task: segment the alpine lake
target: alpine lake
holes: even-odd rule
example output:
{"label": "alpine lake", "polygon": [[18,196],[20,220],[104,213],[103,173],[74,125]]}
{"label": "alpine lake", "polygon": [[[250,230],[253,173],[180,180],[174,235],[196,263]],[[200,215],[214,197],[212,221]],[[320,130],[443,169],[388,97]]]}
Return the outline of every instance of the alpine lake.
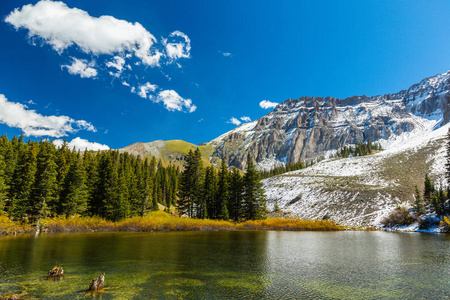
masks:
{"label": "alpine lake", "polygon": [[[232,231],[228,232],[95,233],[5,237],[0,238],[0,295],[11,294],[23,294],[28,299],[363,299],[450,299],[450,234],[400,233],[351,231],[331,232]],[[105,272],[105,287],[102,293],[87,293],[90,281]],[[47,272],[56,265],[63,266],[66,275],[60,280],[47,280]]]}

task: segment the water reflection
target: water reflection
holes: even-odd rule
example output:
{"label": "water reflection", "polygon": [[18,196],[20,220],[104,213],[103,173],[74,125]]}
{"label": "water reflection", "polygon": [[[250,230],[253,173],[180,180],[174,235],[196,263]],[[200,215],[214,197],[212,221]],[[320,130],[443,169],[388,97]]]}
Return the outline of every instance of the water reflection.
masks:
{"label": "water reflection", "polygon": [[[104,299],[272,299],[363,299],[446,298],[450,293],[449,271],[450,265],[449,235],[403,234],[379,232],[176,232],[172,233],[104,233],[5,238],[0,238],[0,294],[27,292],[30,296],[40,299],[82,299],[91,280],[102,272],[106,272],[106,287],[104,293],[86,296]],[[63,265],[66,275],[64,279],[56,282],[45,280],[45,274],[56,264]]]}

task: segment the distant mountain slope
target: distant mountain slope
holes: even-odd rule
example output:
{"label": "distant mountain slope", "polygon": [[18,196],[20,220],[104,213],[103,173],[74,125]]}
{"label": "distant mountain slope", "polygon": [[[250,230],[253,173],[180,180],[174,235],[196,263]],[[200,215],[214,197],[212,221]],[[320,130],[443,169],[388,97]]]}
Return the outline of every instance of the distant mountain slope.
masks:
{"label": "distant mountain slope", "polygon": [[391,138],[390,143],[386,143],[388,149],[374,155],[342,159],[331,159],[322,161],[311,167],[301,170],[288,173],[263,180],[264,186],[268,200],[268,210],[274,211],[276,203],[283,212],[304,218],[321,218],[325,216],[339,223],[351,226],[376,226],[393,209],[403,203],[412,203],[415,184],[423,191],[423,183],[425,174],[429,172],[434,183],[444,182],[445,162],[445,137],[450,124],[433,131],[436,122],[431,121],[424,123],[422,128],[410,134],[405,134],[397,138]]}
{"label": "distant mountain slope", "polygon": [[183,168],[185,161],[190,150],[195,151],[197,146],[202,154],[204,166],[208,166],[211,165],[210,160],[214,150],[213,146],[209,145],[205,145],[199,146],[180,140],[173,140],[167,141],[157,140],[157,141],[146,143],[139,142],[120,149],[120,151],[127,152],[144,157],[149,156],[153,156],[157,159],[161,159],[164,165],[171,163],[179,166]]}
{"label": "distant mountain slope", "polygon": [[271,112],[265,116],[250,123],[247,123],[207,143],[215,148],[214,157],[225,158],[228,164],[241,169],[245,168],[247,153],[251,153],[260,168],[271,168],[278,164],[317,158],[344,145],[361,143],[368,140],[379,141],[384,144],[391,139],[405,133],[420,132],[428,128],[428,121],[433,122],[436,129],[450,120],[450,71],[425,79],[405,90],[398,93],[372,97],[358,96],[342,99],[330,97],[302,97],[298,99],[289,99],[280,104]]}

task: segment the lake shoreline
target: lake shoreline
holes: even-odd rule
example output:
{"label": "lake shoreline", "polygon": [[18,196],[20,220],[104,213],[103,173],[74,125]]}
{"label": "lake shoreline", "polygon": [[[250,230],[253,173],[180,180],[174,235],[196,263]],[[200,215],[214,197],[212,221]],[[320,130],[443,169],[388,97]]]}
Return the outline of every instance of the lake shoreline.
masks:
{"label": "lake shoreline", "polygon": [[101,232],[155,232],[190,231],[203,231],[207,232],[222,231],[253,230],[303,231],[336,231],[345,230],[346,228],[329,220],[304,220],[297,218],[278,218],[262,220],[253,220],[242,222],[235,222],[219,220],[201,219],[194,219],[174,216],[160,211],[149,214],[150,215],[143,217],[135,217],[116,222],[109,221],[98,217],[86,217],[58,218],[43,220],[39,229],[32,225],[24,225],[13,221],[3,216],[0,226],[0,235],[32,234],[38,232],[42,233]]}

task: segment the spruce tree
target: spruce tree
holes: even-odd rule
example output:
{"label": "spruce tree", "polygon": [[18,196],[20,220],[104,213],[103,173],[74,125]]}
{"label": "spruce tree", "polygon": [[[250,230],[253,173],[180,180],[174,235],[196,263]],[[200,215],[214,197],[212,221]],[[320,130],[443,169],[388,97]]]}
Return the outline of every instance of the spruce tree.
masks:
{"label": "spruce tree", "polygon": [[243,213],[242,217],[247,220],[261,219],[265,219],[266,207],[266,201],[264,191],[262,187],[262,183],[260,182],[259,175],[258,171],[256,169],[250,154],[248,154],[247,159],[247,166],[245,174],[243,180],[243,207],[242,211]]}
{"label": "spruce tree", "polygon": [[230,218],[234,220],[234,221],[238,221],[242,213],[242,208],[243,186],[243,182],[242,177],[238,169],[234,168],[231,174],[230,179],[228,206],[230,215]]}
{"label": "spruce tree", "polygon": [[193,184],[194,180],[193,179],[195,172],[195,166],[194,168],[195,160],[194,154],[191,149],[188,154],[186,162],[185,169],[182,173],[180,181],[180,188],[178,198],[177,209],[180,215],[186,214],[188,217],[192,217],[193,196],[192,189]]}
{"label": "spruce tree", "polygon": [[32,214],[37,221],[39,227],[40,218],[45,218],[49,215],[51,206],[57,197],[58,192],[57,171],[57,166],[54,155],[54,146],[46,141],[41,141],[39,144],[39,151],[37,155],[37,159],[35,180],[31,196],[30,203],[32,207]]}
{"label": "spruce tree", "polygon": [[217,186],[217,176],[215,168],[211,166],[206,169],[205,174],[204,187],[203,189],[204,193],[202,199],[203,201],[202,208],[204,212],[204,218],[216,219],[218,217],[218,213],[216,200]]}
{"label": "spruce tree", "polygon": [[5,207],[7,196],[7,187],[5,181],[5,173],[4,171],[5,167],[5,163],[2,155],[0,155],[0,213],[2,212]]}
{"label": "spruce tree", "polygon": [[62,214],[66,216],[73,216],[77,214],[84,214],[87,208],[88,189],[86,183],[87,180],[86,173],[82,159],[80,153],[78,153],[75,159],[71,164],[65,177],[65,179],[62,185],[60,203],[62,210]]}
{"label": "spruce tree", "polygon": [[203,167],[200,150],[197,148],[195,152],[189,151],[185,168],[181,176],[180,185],[179,198],[177,208],[180,214],[185,214],[190,217],[201,217],[203,213],[199,211],[201,206],[201,198],[203,194],[204,176],[203,171]]}
{"label": "spruce tree", "polygon": [[416,184],[415,187],[415,209],[418,215],[421,215],[425,213],[425,210],[422,203],[421,196],[420,192]]}
{"label": "spruce tree", "polygon": [[216,201],[219,214],[218,217],[225,220],[229,219],[229,213],[227,205],[228,200],[229,184],[229,174],[226,163],[223,158],[221,162],[221,167],[218,176],[218,184],[217,188]]}
{"label": "spruce tree", "polygon": [[30,201],[36,173],[36,157],[37,153],[36,145],[30,143],[23,147],[17,147],[19,150],[17,165],[14,171],[11,188],[12,202],[8,212],[17,219],[23,219],[31,216],[32,210],[32,204]]}
{"label": "spruce tree", "polygon": [[425,203],[430,203],[433,197],[433,194],[435,190],[430,178],[429,178],[428,174],[425,175],[424,186],[424,199]]}

